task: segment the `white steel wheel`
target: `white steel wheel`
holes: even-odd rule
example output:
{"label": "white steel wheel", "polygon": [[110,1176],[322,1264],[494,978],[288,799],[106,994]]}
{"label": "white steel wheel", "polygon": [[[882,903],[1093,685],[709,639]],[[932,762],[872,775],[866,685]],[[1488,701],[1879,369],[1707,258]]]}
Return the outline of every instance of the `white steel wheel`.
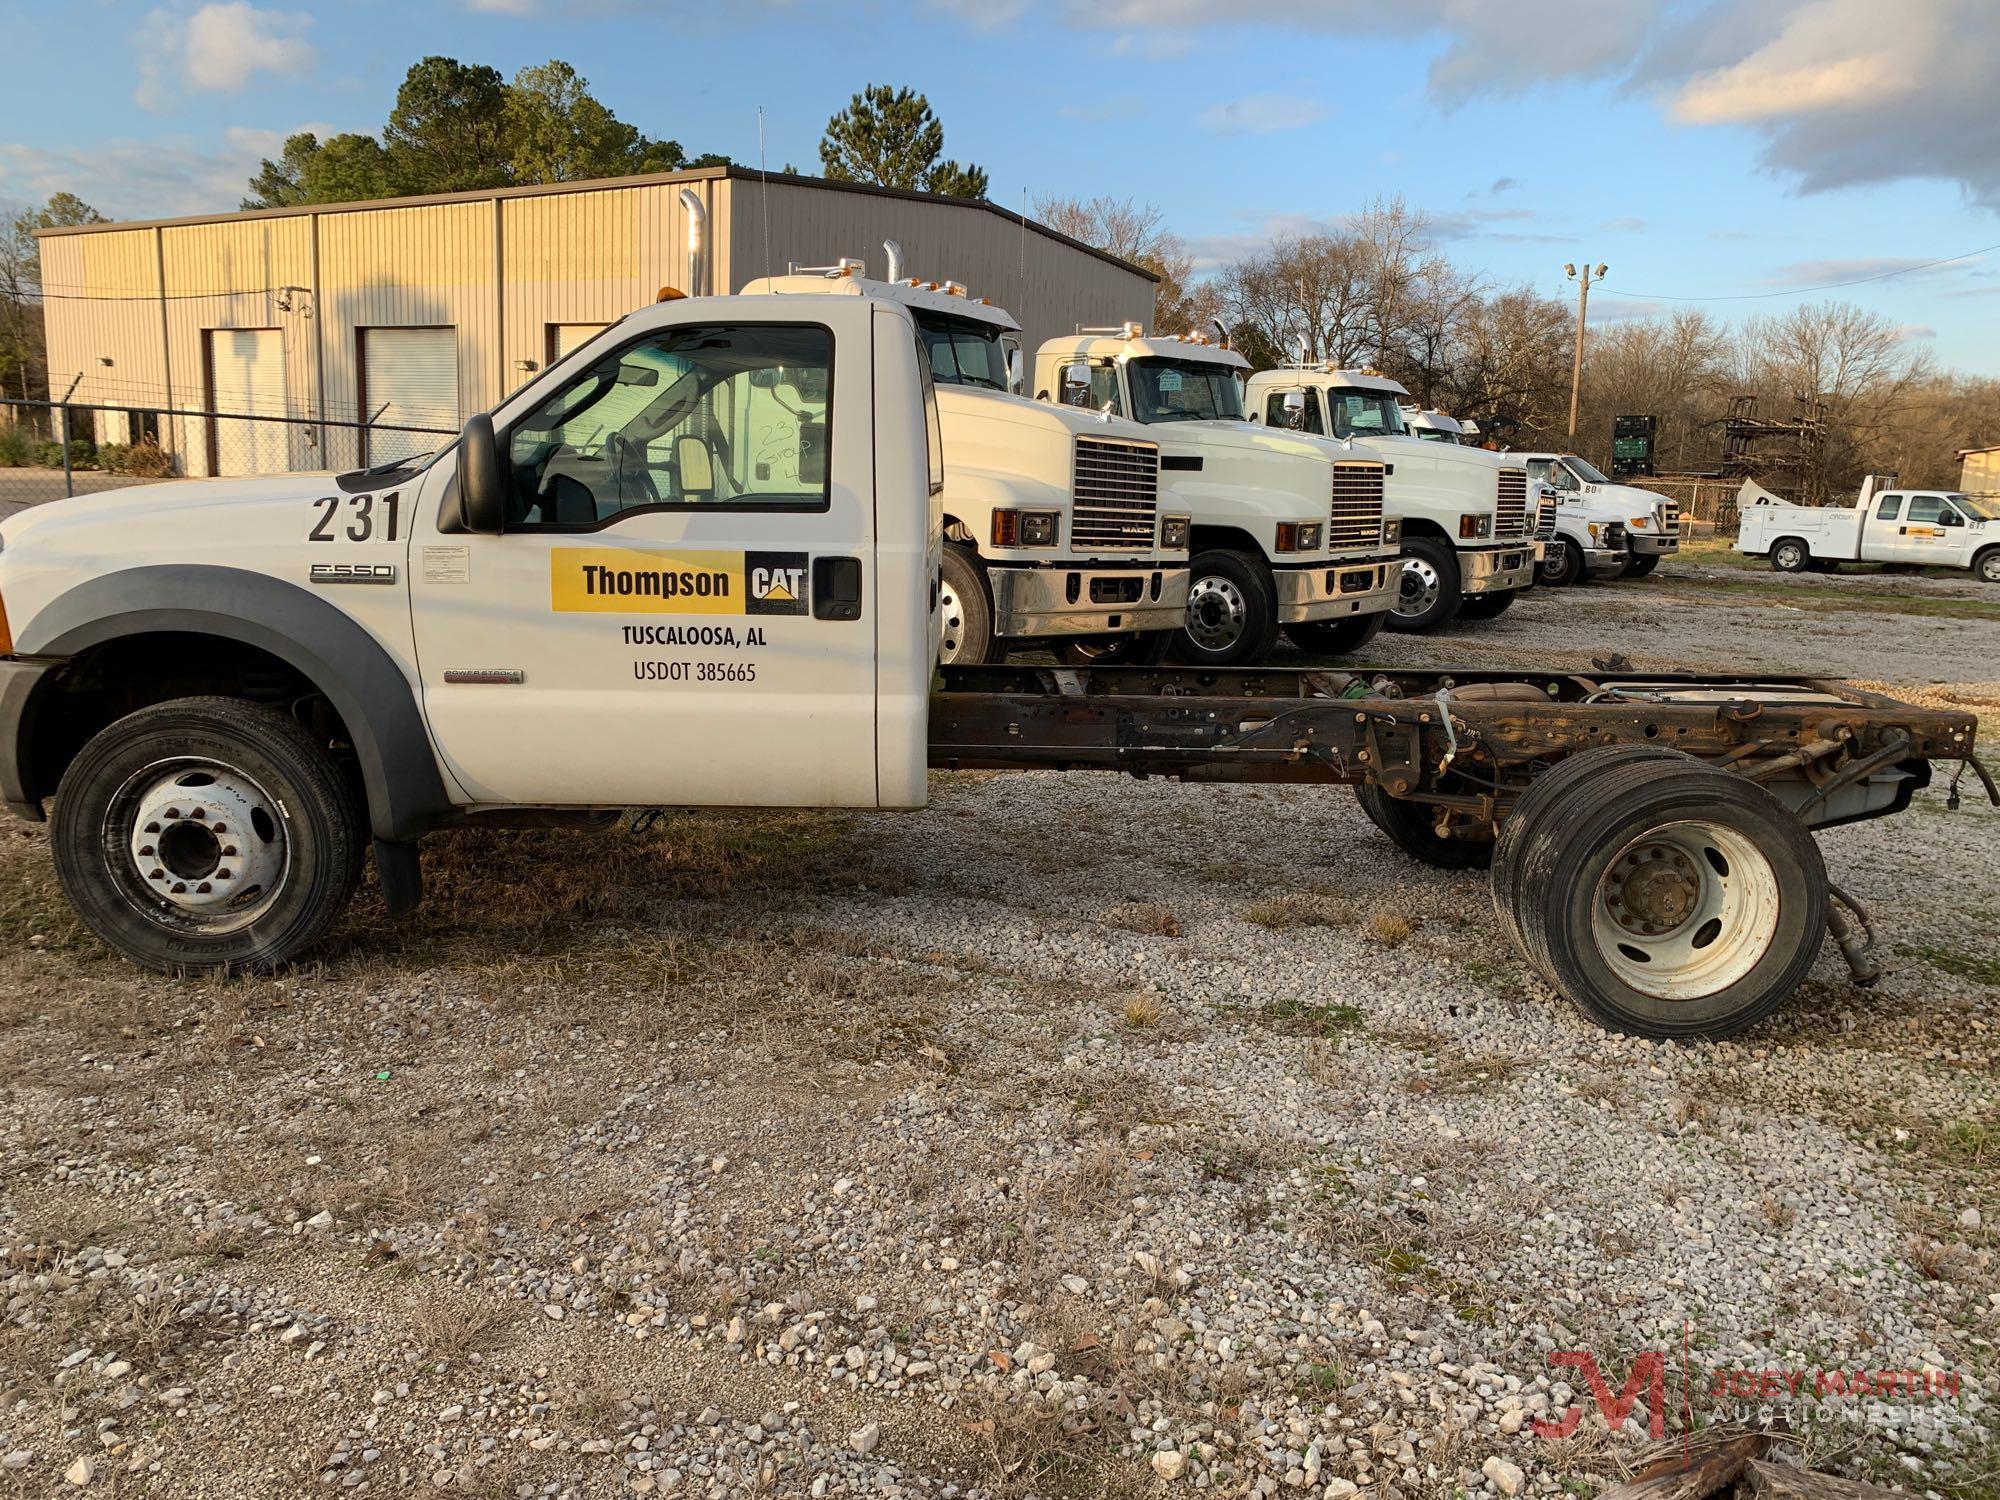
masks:
{"label": "white steel wheel", "polygon": [[1984,552],[1978,559],[1976,566],[1977,576],[1983,581],[1989,583],[2000,583],[2000,547]]}
{"label": "white steel wheel", "polygon": [[1592,937],[1605,966],[1632,990],[1659,1000],[1683,1001],[1717,994],[1744,979],[1769,951],[1778,933],[1779,887],[1771,862],[1746,836],[1719,824],[1691,820],[1668,825],[1630,843],[1619,852],[1600,881],[1592,922]]}
{"label": "white steel wheel", "polygon": [[290,850],[282,807],[253,777],[235,767],[197,757],[157,762],[138,770],[113,795],[106,823],[107,843],[118,837],[123,848],[106,852],[113,882],[128,901],[152,919],[208,936],[221,936],[252,925],[271,908],[290,870]]}
{"label": "white steel wheel", "polygon": [[1804,542],[1796,539],[1787,538],[1781,540],[1772,547],[1770,555],[1773,567],[1776,571],[1789,572],[1803,571],[1811,561],[1810,551]]}
{"label": "white steel wheel", "polygon": [[982,665],[996,657],[993,616],[978,560],[956,545],[946,545],[939,577],[940,640],[939,657],[940,665]]}
{"label": "white steel wheel", "polygon": [[940,647],[940,661],[945,664],[953,664],[959,660],[966,641],[966,617],[964,603],[958,591],[948,579],[941,583],[940,596],[940,608],[942,628]]}
{"label": "white steel wheel", "polygon": [[1408,619],[1421,617],[1436,608],[1443,589],[1443,580],[1440,572],[1429,560],[1419,557],[1406,557],[1403,563],[1399,593],[1392,610],[1397,616]]}
{"label": "white steel wheel", "polygon": [[1249,623],[1250,605],[1236,582],[1228,577],[1212,574],[1197,579],[1190,587],[1186,627],[1189,637],[1202,650],[1214,653],[1226,653],[1242,639]]}

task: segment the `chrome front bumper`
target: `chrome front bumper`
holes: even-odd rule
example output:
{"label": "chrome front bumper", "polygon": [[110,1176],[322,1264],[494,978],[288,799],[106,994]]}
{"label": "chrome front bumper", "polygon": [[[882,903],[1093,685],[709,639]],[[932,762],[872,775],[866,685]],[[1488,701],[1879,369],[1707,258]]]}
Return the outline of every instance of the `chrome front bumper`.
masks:
{"label": "chrome front bumper", "polygon": [[1276,599],[1276,619],[1282,624],[1332,620],[1386,611],[1391,608],[1400,593],[1400,557],[1338,561],[1273,571]]}
{"label": "chrome front bumper", "polygon": [[1502,593],[1528,587],[1533,581],[1535,567],[1541,555],[1541,543],[1529,537],[1518,544],[1487,550],[1461,550],[1457,553],[1461,592],[1467,596],[1491,593]]}
{"label": "chrome front bumper", "polygon": [[1104,634],[1114,632],[1176,629],[1184,625],[1189,591],[1189,571],[1186,563],[1118,569],[1049,567],[1041,568],[988,567],[988,578],[994,600],[994,635],[1005,638]]}
{"label": "chrome front bumper", "polygon": [[1680,538],[1656,533],[1627,531],[1628,545],[1632,556],[1645,556],[1650,555],[1669,556],[1678,552]]}
{"label": "chrome front bumper", "polygon": [[1625,549],[1581,548],[1585,576],[1592,579],[1612,577],[1622,574],[1630,555]]}

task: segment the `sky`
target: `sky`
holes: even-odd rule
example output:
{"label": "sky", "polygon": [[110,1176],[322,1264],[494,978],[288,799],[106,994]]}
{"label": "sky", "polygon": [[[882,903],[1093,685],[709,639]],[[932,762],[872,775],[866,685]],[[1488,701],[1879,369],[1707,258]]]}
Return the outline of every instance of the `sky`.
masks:
{"label": "sky", "polygon": [[240,0],[126,4],[115,0],[0,0],[10,68],[0,111],[0,201],[24,205],[68,189],[116,219],[235,210],[250,172],[295,129],[378,131],[406,67],[430,52],[513,71],[559,56],[619,115],[651,135],[757,163],[761,107],[768,164],[814,171],[825,121],[867,82],[909,85],[926,94],[946,129],[946,154],[987,168],[994,200],[1016,208],[1044,194],[1128,197],[1158,206],[1204,267],[1221,265],[1279,233],[1336,225],[1374,198],[1400,194],[1430,217],[1451,259],[1492,283],[1567,297],[1564,262],[1609,265],[1590,302],[1592,325],[1691,303],[1733,320],[1834,296],[1880,313],[1948,368],[2000,377],[2000,4],[1979,0],[1307,0],[1269,8],[1204,0],[845,0],[840,5],[790,0],[410,0],[264,6]]}

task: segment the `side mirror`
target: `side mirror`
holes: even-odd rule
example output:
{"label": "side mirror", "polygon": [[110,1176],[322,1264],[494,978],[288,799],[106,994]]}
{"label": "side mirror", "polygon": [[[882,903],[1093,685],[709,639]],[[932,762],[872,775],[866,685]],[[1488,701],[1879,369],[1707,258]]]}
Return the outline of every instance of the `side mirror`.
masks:
{"label": "side mirror", "polygon": [[1009,387],[1011,392],[1018,395],[1025,390],[1025,362],[1023,350],[1016,348],[1009,352],[1008,363]]}
{"label": "side mirror", "polygon": [[1302,412],[1305,408],[1305,397],[1303,392],[1299,390],[1290,390],[1283,393],[1282,401],[1283,409],[1289,413],[1295,413]]}
{"label": "side mirror", "polygon": [[460,501],[460,518],[465,531],[476,534],[499,535],[504,529],[506,506],[506,469],[490,414],[481,413],[469,419],[462,430],[457,477]]}

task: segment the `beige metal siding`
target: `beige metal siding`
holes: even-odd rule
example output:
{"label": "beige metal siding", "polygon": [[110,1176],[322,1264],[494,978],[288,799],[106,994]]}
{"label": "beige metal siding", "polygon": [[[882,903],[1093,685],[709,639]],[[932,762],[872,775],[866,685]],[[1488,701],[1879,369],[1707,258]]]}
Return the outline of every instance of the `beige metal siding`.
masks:
{"label": "beige metal siding", "polygon": [[2000,495],[2000,448],[1967,453],[1963,459],[1960,486],[1961,490],[1978,495]]}
{"label": "beige metal siding", "polygon": [[[74,400],[117,408],[158,408],[165,405],[167,377],[162,355],[158,274],[153,230],[132,230],[43,240],[44,316],[52,392],[61,397],[78,375]],[[127,441],[128,425],[121,411],[98,414],[95,425],[98,441]]]}

